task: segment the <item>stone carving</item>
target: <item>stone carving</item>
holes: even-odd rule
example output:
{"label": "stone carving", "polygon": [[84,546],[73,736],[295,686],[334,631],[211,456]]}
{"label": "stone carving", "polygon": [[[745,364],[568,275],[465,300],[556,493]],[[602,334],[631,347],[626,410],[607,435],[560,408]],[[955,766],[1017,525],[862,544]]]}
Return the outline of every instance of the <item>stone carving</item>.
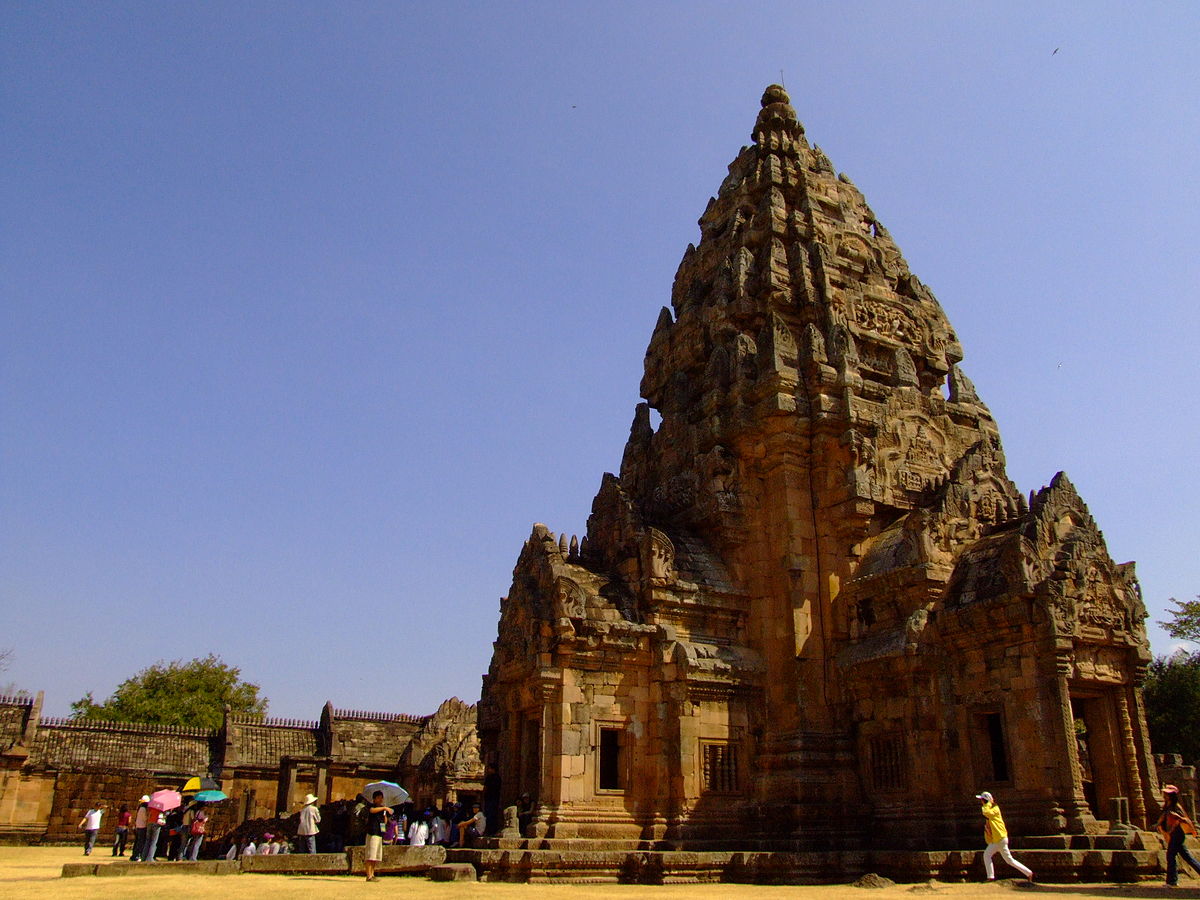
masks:
{"label": "stone carving", "polygon": [[855,304],[854,311],[855,324],[866,331],[885,337],[905,342],[920,334],[920,330],[916,326],[910,316],[902,310],[891,305],[876,301],[863,301]]}

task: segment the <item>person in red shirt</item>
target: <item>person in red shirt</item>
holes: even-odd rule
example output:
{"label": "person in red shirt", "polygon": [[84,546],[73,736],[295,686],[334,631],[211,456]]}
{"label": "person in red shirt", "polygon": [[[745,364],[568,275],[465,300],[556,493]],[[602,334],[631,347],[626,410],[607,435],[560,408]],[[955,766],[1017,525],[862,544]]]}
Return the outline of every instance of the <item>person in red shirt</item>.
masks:
{"label": "person in red shirt", "polygon": [[113,856],[124,856],[129,827],[132,817],[126,806],[121,805],[116,824],[116,829],[112,853]]}

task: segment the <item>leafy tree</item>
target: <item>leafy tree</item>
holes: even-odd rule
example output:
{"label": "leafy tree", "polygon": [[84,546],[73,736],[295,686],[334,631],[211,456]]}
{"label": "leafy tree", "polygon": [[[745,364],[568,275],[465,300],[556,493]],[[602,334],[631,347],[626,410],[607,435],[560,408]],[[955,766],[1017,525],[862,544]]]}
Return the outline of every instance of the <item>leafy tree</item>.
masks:
{"label": "leafy tree", "polygon": [[194,728],[215,728],[221,725],[226,704],[236,714],[263,714],[267,707],[267,700],[259,696],[260,686],[241,681],[239,669],[225,664],[217,655],[210,654],[207,658],[153,664],[121,683],[107,700],[98,705],[90,692],[71,705],[73,718],[186,726]]}
{"label": "leafy tree", "polygon": [[1169,611],[1171,615],[1171,621],[1162,621],[1158,623],[1173,638],[1200,643],[1200,595],[1195,600],[1180,601],[1170,597],[1169,602],[1175,604],[1176,608]]}
{"label": "leafy tree", "polygon": [[1169,657],[1161,656],[1154,659],[1148,668],[1144,691],[1146,714],[1153,749],[1157,753],[1177,753],[1182,755],[1186,764],[1194,764],[1200,760],[1200,730],[1195,725],[1200,719],[1200,651],[1192,654],[1177,653]]}

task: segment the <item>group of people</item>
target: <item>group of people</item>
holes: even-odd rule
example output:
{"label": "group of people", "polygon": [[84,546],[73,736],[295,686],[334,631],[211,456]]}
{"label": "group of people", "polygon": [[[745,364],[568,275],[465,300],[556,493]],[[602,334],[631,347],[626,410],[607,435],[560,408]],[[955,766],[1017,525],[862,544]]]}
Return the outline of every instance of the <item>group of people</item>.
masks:
{"label": "group of people", "polygon": [[[1188,836],[1196,834],[1195,826],[1183,808],[1179,787],[1169,784],[1162,787],[1163,807],[1156,826],[1166,844],[1166,885],[1175,887],[1178,882],[1178,861],[1181,856],[1200,878],[1200,863],[1192,856],[1185,843]],[[997,854],[1011,866],[1024,875],[1029,885],[1034,883],[1033,871],[1014,858],[1009,849],[1007,831],[1001,812],[991,793],[985,791],[975,796],[982,802],[981,812],[985,820],[984,838],[987,845],[982,858],[987,881],[995,880],[993,857]]]}
{"label": "group of people", "polygon": [[[446,804],[441,810],[430,808],[417,815],[410,804],[395,808],[383,805],[384,795],[377,791],[364,807],[366,818],[365,865],[367,880],[378,880],[375,871],[385,844],[464,846],[471,838],[487,834],[487,820],[479,804],[474,804],[468,814],[461,803]],[[192,802],[168,812],[150,807],[150,796],[142,795],[135,815],[122,805],[118,814],[112,856],[124,856],[131,823],[135,834],[130,861],[153,861],[158,854],[160,838],[167,829],[163,851],[168,860],[197,860],[209,819],[204,803]],[[1166,884],[1174,886],[1178,880],[1178,860],[1181,856],[1200,877],[1200,865],[1185,846],[1186,838],[1197,830],[1181,804],[1179,788],[1169,784],[1163,787],[1163,809],[1156,826],[1167,844]],[[992,794],[986,791],[977,794],[984,820],[984,871],[987,881],[995,880],[994,856],[998,855],[1033,884],[1034,872],[1012,855],[1002,813]],[[297,851],[316,854],[316,840],[320,830],[321,816],[317,797],[310,793],[304,797],[297,815]],[[240,846],[232,844],[226,858],[263,854],[279,854],[292,852],[287,840],[265,832],[257,844],[251,836]],[[105,810],[103,803],[94,803],[87,811],[78,825],[84,834],[84,855],[92,854]],[[523,806],[529,806],[526,795],[522,795]]]}
{"label": "group of people", "polygon": [[396,809],[385,805],[383,792],[375,791],[366,809],[367,822],[364,857],[367,881],[378,881],[375,871],[382,858],[384,844],[406,843],[410,846],[424,846],[428,844],[450,844],[452,835],[457,834],[458,846],[464,846],[469,839],[486,833],[486,819],[479,804],[473,805],[470,816],[459,816],[463,806],[456,803],[437,811],[428,808],[422,815],[413,815],[408,811],[412,804]]}
{"label": "group of people", "polygon": [[[169,860],[197,860],[206,833],[209,817],[204,802],[192,802],[167,812],[150,806],[150,795],[142,795],[135,814],[130,812],[126,805],[119,808],[111,856],[124,857],[131,825],[135,832],[130,861],[152,861],[161,854]],[[84,855],[90,855],[93,851],[106,807],[98,802],[89,807],[78,826],[84,835]]]}

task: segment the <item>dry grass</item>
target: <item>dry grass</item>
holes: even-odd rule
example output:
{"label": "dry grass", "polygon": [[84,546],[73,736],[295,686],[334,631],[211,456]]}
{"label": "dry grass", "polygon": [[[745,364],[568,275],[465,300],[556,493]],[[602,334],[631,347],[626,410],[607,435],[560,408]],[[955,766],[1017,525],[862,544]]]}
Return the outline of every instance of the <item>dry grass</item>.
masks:
{"label": "dry grass", "polygon": [[[0,897],[22,900],[111,897],[232,900],[262,900],[266,898],[306,898],[317,900],[403,895],[406,900],[901,900],[970,900],[1003,900],[1031,893],[1051,895],[1062,900],[1079,897],[1145,900],[1160,897],[1200,900],[1200,881],[1185,881],[1183,887],[1169,890],[1160,884],[1122,885],[1040,885],[1028,891],[1011,883],[904,885],[872,889],[843,886],[673,885],[668,886],[471,884],[435,883],[416,877],[384,877],[372,885],[350,876],[291,876],[260,874],[213,876],[160,874],[110,879],[96,877],[60,878],[62,864],[86,861],[78,847],[0,847]],[[110,860],[99,849],[90,861],[104,863]]]}

